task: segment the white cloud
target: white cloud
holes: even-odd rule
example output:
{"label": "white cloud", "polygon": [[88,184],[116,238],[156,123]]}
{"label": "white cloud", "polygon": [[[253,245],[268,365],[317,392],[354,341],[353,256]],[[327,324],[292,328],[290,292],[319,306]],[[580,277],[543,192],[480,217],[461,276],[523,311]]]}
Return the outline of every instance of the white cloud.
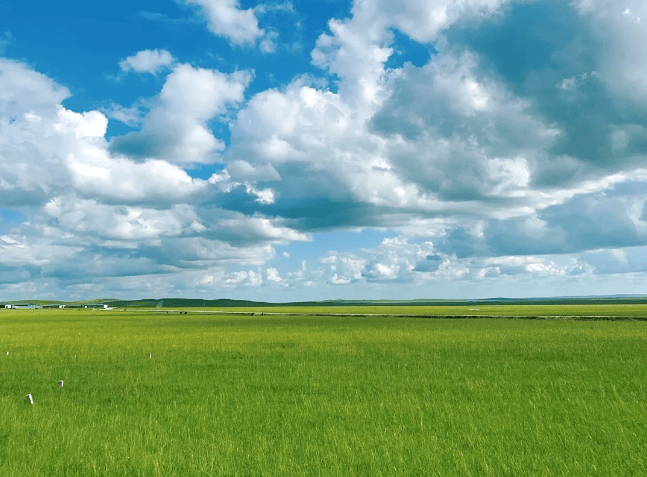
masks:
{"label": "white cloud", "polygon": [[204,189],[208,185],[205,181],[193,180],[180,167],[158,160],[136,163],[125,157],[114,157],[108,152],[105,137],[108,119],[98,111],[76,113],[59,105],[70,93],[43,76],[18,63],[4,61],[0,62],[0,121],[7,121],[6,127],[0,128],[0,196],[5,195],[4,204],[44,204],[50,198],[73,188],[87,196],[134,202],[182,200]]}
{"label": "white cloud", "polygon": [[133,71],[139,73],[149,73],[155,75],[163,70],[171,67],[175,61],[175,58],[166,50],[156,50],[144,50],[140,51],[134,55],[128,57],[120,62],[119,65],[123,72],[128,72]]}
{"label": "white cloud", "polygon": [[232,128],[232,146],[227,155],[234,158],[245,157],[247,162],[262,167],[271,166],[283,180],[272,186],[284,196],[292,196],[318,194],[333,198],[352,196],[357,200],[384,205],[403,205],[417,194],[416,188],[402,182],[397,175],[392,172],[383,157],[385,140],[366,131],[367,125],[339,95],[326,91],[322,91],[295,81],[283,92],[270,90],[257,94],[239,114]]}
{"label": "white cloud", "polygon": [[224,276],[222,280],[222,285],[226,287],[238,287],[242,286],[257,287],[263,284],[262,274],[252,270],[247,271],[243,271],[233,272]]}
{"label": "white cloud", "polygon": [[[130,201],[161,201],[166,202],[185,198],[204,189],[207,182],[191,179],[183,169],[160,160],[150,160],[139,164],[124,157],[114,157],[109,154],[104,137],[108,123],[106,117],[98,111],[76,113],[58,105],[50,110],[43,108],[37,120],[33,112],[22,121],[13,123],[13,137],[7,139],[6,144],[13,144],[26,151],[19,157],[14,155],[17,147],[10,148],[11,153],[6,155],[4,166],[9,173],[5,177],[8,185],[14,192],[17,187],[29,192],[38,186],[46,195],[59,188],[65,189],[71,183],[78,191],[90,196]],[[21,167],[21,160],[30,162]],[[4,167],[0,161],[0,170]]]}
{"label": "white cloud", "polygon": [[[536,207],[546,198],[535,194],[529,185],[533,169],[537,169],[537,162],[545,160],[547,152],[561,132],[534,115],[529,101],[517,97],[497,80],[480,71],[480,59],[473,53],[465,52],[458,56],[440,53],[421,69],[407,64],[392,80],[393,93],[373,119],[374,129],[389,136],[388,149],[385,155],[390,159],[393,171],[415,183],[424,191],[432,191],[450,207],[450,201],[466,198],[505,197],[526,198],[525,206]],[[510,203],[502,202],[505,208],[510,208]],[[481,213],[487,214],[485,203]]]}
{"label": "white cloud", "polygon": [[78,234],[90,234],[94,236],[128,241],[149,240],[154,240],[164,236],[175,236],[185,233],[199,232],[205,230],[194,211],[191,207],[184,205],[176,205],[167,210],[160,210],[137,207],[103,205],[93,200],[83,200],[73,197],[57,197],[48,202],[44,208],[45,213],[56,219],[61,229]]}
{"label": "white cloud", "polygon": [[611,274],[636,273],[642,273],[647,272],[647,247],[644,246],[640,247],[630,247],[622,249],[610,249],[598,250],[583,254],[578,263],[582,266],[592,268],[593,273],[606,275]]}
{"label": "white cloud", "polygon": [[417,282],[423,277],[428,278],[428,274],[436,272],[443,262],[442,258],[434,253],[434,246],[432,242],[425,242],[418,244],[410,244],[406,238],[397,237],[392,239],[384,239],[377,248],[362,250],[372,256],[362,274],[366,278],[371,281],[389,281],[394,280],[408,282]]}
{"label": "white cloud", "polygon": [[117,104],[114,104],[109,107],[101,110],[108,118],[117,120],[131,127],[139,127],[144,116],[144,113],[141,107],[137,104],[127,108]]}
{"label": "white cloud", "polygon": [[351,283],[351,280],[347,278],[343,278],[338,276],[339,275],[335,273],[329,280],[329,283],[333,285],[347,285]]}
{"label": "white cloud", "polygon": [[207,183],[199,179],[193,179],[182,169],[175,165],[164,161],[151,159],[141,163],[136,163],[123,157],[112,158],[102,150],[97,150],[94,155],[74,156],[68,158],[68,165],[75,188],[86,195],[125,202],[147,202],[166,203],[188,199],[198,194],[206,189]]}
{"label": "white cloud", "polygon": [[405,0],[397,2],[386,0],[369,0],[353,3],[352,18],[341,21],[333,18],[329,23],[331,34],[322,34],[319,38],[315,49],[312,53],[313,63],[327,69],[341,79],[339,87],[340,94],[350,102],[355,97],[355,107],[378,102],[387,94],[382,85],[385,73],[383,66],[393,51],[388,45],[392,40],[391,28],[396,28],[416,41],[431,42],[437,39],[440,33],[458,21],[488,18],[499,11],[500,7],[510,0],[443,0],[431,2],[423,0]]}
{"label": "white cloud", "polygon": [[629,8],[628,8],[623,11],[623,15],[630,17],[633,20],[638,23],[642,22],[641,21],[641,17],[635,13]]}
{"label": "white cloud", "polygon": [[[460,57],[439,56],[423,69],[410,68],[382,81],[382,87],[391,89],[391,99],[368,99],[361,108],[356,105],[356,95],[348,101],[342,90],[344,79],[338,93],[317,89],[296,79],[284,91],[268,90],[255,95],[239,113],[232,127],[232,146],[228,153],[231,158],[245,157],[245,167],[272,167],[283,181],[273,187],[278,197],[298,199],[299,195],[315,194],[341,200],[352,200],[376,206],[420,211],[424,213],[474,213],[474,206],[451,201],[453,196],[526,198],[514,214],[524,214],[548,203],[546,194],[534,194],[528,187],[534,160],[544,153],[559,132],[545,125],[527,111],[529,103],[515,97],[496,82],[477,73],[478,62],[474,55],[466,54]],[[411,121],[423,130],[409,138],[402,133],[389,136],[391,126],[382,121],[383,116],[405,128]],[[443,135],[435,133],[450,118],[462,126]],[[489,202],[479,210],[483,215],[496,214]],[[514,143],[506,144],[504,135],[512,132]],[[415,85],[412,89],[398,90],[398,84]],[[510,210],[508,203],[500,202],[501,208]],[[401,105],[397,93],[408,100]],[[405,111],[408,117],[401,117],[400,111]],[[361,80],[358,88],[367,86]]]}
{"label": "white cloud", "polygon": [[102,129],[101,113],[88,113],[82,126],[77,129],[68,128],[66,112],[59,104],[70,95],[68,90],[21,63],[0,58],[0,200],[5,206],[43,203],[51,190],[66,186],[70,182],[65,165],[65,158],[79,141],[92,140],[91,136]]}
{"label": "white cloud", "polygon": [[263,217],[252,217],[240,215],[235,218],[224,218],[220,220],[218,224],[219,228],[226,230],[240,240],[255,242],[260,241],[270,241],[274,243],[287,243],[293,241],[311,241],[312,237],[310,234],[298,232],[282,224],[283,219],[271,219]]}
{"label": "white cloud", "polygon": [[[622,248],[647,242],[644,181],[646,87],[643,17],[647,17],[644,1],[583,0],[567,5],[548,4],[566,16],[580,15],[568,45],[549,44],[546,58],[531,58],[516,80],[483,45],[469,44],[481,21],[503,31],[521,2],[502,0],[401,0],[357,0],[348,19],[333,19],[312,53],[312,62],[322,69],[324,78],[297,77],[284,86],[257,92],[246,102],[245,91],[253,75],[249,72],[226,73],[177,63],[167,50],[144,50],[120,62],[122,70],[157,74],[167,67],[170,71],[158,96],[99,111],[73,112],[62,105],[70,91],[18,61],[0,60],[0,204],[21,209],[32,223],[5,227],[0,244],[0,260],[6,267],[39,266],[40,278],[30,269],[19,275],[23,286],[49,290],[43,279],[64,274],[70,284],[78,270],[57,257],[73,257],[92,262],[98,276],[131,274],[106,286],[167,290],[201,290],[322,286],[394,286],[456,280],[480,282],[549,279],[609,273],[641,273],[637,253]],[[277,255],[272,245],[313,240],[312,230],[345,230],[367,226],[401,234],[374,247],[326,254],[314,268],[286,271],[264,266]],[[277,48],[278,36],[273,30],[259,28],[256,15],[270,14],[267,6],[245,11],[237,1],[193,0],[208,18],[210,30],[238,45],[257,45],[266,52]],[[393,29],[436,48],[425,66],[387,67],[398,37]],[[183,168],[223,161],[208,181],[192,178]],[[106,141],[108,117],[141,130]],[[216,135],[214,121],[231,130],[231,147]],[[595,138],[602,138],[586,158],[568,142],[587,148]],[[74,290],[98,290],[97,285],[74,283]],[[550,72],[534,65],[550,58]],[[470,35],[450,29],[468,24]],[[572,254],[603,248],[582,258]],[[0,268],[0,282],[11,273]],[[598,40],[579,45],[579,38]]]}
{"label": "white cloud", "polygon": [[71,246],[59,244],[54,240],[47,236],[41,237],[31,237],[23,235],[12,234],[0,236],[0,264],[12,266],[31,266],[42,267],[52,263],[64,260],[71,260],[83,250],[81,246]]}
{"label": "white cloud", "polygon": [[260,50],[264,53],[274,53],[277,48],[277,41],[279,36],[277,32],[272,31],[267,33],[261,41],[259,45]]}
{"label": "white cloud", "polygon": [[647,40],[647,30],[642,19],[647,18],[647,4],[641,0],[630,0],[620,3],[613,0],[580,0],[574,3],[579,12],[590,21],[602,46],[595,53],[599,67],[597,68],[601,78],[612,90],[618,96],[630,101],[639,100],[643,105],[647,105],[647,53],[642,46]]}
{"label": "white cloud", "polygon": [[225,74],[218,71],[193,67],[187,64],[180,64],[167,76],[165,84],[155,102],[156,104],[144,118],[141,131],[113,139],[111,146],[113,150],[130,156],[146,158],[155,158],[180,163],[205,163],[214,162],[216,158],[215,153],[224,150],[224,143],[215,137],[208,126],[208,122],[218,118],[223,119],[225,115],[243,101],[245,89],[251,80],[251,74],[247,72],[238,72],[231,74]]}
{"label": "white cloud", "polygon": [[[145,288],[152,284],[160,284],[161,289],[184,287],[192,275],[183,273],[183,268],[209,268],[233,265],[262,265],[276,255],[269,242],[311,238],[281,224],[281,219],[255,219],[236,236],[236,223],[219,224],[222,214],[200,216],[200,208],[189,204],[222,192],[209,182],[191,178],[182,168],[159,158],[135,162],[127,155],[111,154],[105,137],[108,121],[105,115],[97,111],[78,113],[65,108],[60,103],[70,95],[67,90],[21,63],[0,59],[0,193],[4,207],[19,207],[31,217],[32,221],[10,225],[0,242],[0,282],[6,270],[22,284],[3,288],[46,290],[56,293],[82,293],[101,289],[87,282],[99,277],[138,275],[141,279],[130,279]],[[226,113],[228,98],[223,103],[214,96],[230,94],[225,89],[245,74],[225,75],[188,68],[186,74],[196,73],[198,81],[206,78],[206,87],[224,88],[197,99],[186,96],[195,103],[189,105],[201,120],[213,114]],[[213,228],[229,229],[231,241],[246,241],[240,247],[207,236]],[[255,286],[263,282],[258,273],[250,272],[245,282]],[[257,189],[259,200],[270,201],[267,189]],[[110,280],[105,285],[120,288],[125,282]],[[177,100],[171,90],[166,104]],[[260,174],[272,172],[269,167],[257,169]],[[153,276],[162,272],[168,275],[168,280]],[[41,278],[31,280],[30,269]],[[7,267],[25,267],[23,273]],[[243,94],[240,86],[234,96]]]}
{"label": "white cloud", "polygon": [[[475,218],[524,216],[571,199],[578,194],[604,190],[630,177],[630,173],[587,178],[586,173],[595,173],[573,158],[552,156],[552,150],[567,132],[539,115],[532,100],[517,96],[497,75],[483,69],[479,55],[465,50],[459,54],[447,45],[422,68],[406,65],[403,69],[388,70],[383,66],[390,53],[388,25],[398,24],[415,38],[435,38],[439,32],[462,20],[482,20],[501,13],[505,1],[445,2],[435,6],[422,2],[404,2],[393,7],[377,8],[381,3],[368,1],[355,5],[352,19],[330,22],[331,33],[320,37],[312,61],[339,77],[338,93],[315,88],[298,79],[281,91],[270,90],[257,94],[239,114],[232,128],[232,146],[228,157],[244,157],[249,164],[270,164],[281,176],[282,182],[274,187],[276,204],[280,206],[281,199],[304,200],[311,196],[401,210],[403,214],[391,213],[388,223],[402,228],[412,221],[431,220],[437,214],[463,221]],[[560,187],[542,188],[532,181],[540,174],[555,174],[555,164],[570,171],[563,171],[579,179]],[[598,73],[594,71],[567,80],[566,89],[593,78],[597,81]],[[429,31],[416,30],[417,20],[433,18],[435,23],[418,23]],[[394,19],[399,15],[408,15],[412,23]],[[413,219],[404,214],[416,210]],[[375,224],[368,215],[366,225]]]}
{"label": "white cloud", "polygon": [[265,269],[265,273],[267,281],[278,284],[282,282],[283,281],[279,274],[278,270],[275,268],[269,267]]}
{"label": "white cloud", "polygon": [[198,5],[208,22],[209,30],[216,35],[225,37],[233,43],[238,45],[253,44],[258,39],[263,36],[264,31],[258,27],[258,22],[253,9],[241,10],[239,0],[184,0],[187,4]]}
{"label": "white cloud", "polygon": [[46,109],[53,110],[55,105],[68,98],[70,94],[68,89],[58,84],[46,76],[35,71],[25,64],[20,62],[0,57],[0,81],[2,81],[2,88],[0,88],[0,113],[4,117],[13,117],[17,119],[19,115],[23,115],[31,111]]}
{"label": "white cloud", "polygon": [[189,267],[212,268],[216,266],[222,267],[228,265],[262,265],[275,257],[275,252],[272,246],[262,242],[254,244],[247,243],[236,246],[221,240],[197,236],[192,237],[162,238],[163,260],[179,267]]}
{"label": "white cloud", "polygon": [[227,163],[227,171],[232,179],[239,182],[251,181],[255,182],[272,181],[280,180],[280,176],[276,170],[269,164],[254,166],[243,160],[234,160]]}
{"label": "white cloud", "polygon": [[260,3],[256,6],[254,8],[255,13],[259,16],[262,16],[271,13],[281,12],[293,14],[296,12],[294,6],[291,1],[282,1],[284,2],[268,3]]}
{"label": "white cloud", "polygon": [[[350,253],[345,253],[329,252],[328,254],[320,258],[320,263],[328,268],[329,274],[328,283],[336,285],[349,284],[353,282],[357,282],[362,280],[362,272],[367,262],[367,260]],[[322,277],[311,277],[319,281]]]}
{"label": "white cloud", "polygon": [[583,83],[590,79],[599,77],[599,74],[595,71],[588,73],[584,73],[572,76],[573,77],[565,78],[558,86],[558,88],[565,91],[571,91],[569,92],[577,91]]}
{"label": "white cloud", "polygon": [[404,0],[400,2],[392,2],[388,0],[379,0],[375,2],[379,14],[389,19],[389,24],[397,28],[415,40],[423,42],[430,42],[436,40],[439,34],[457,22],[469,20],[480,20],[487,19],[499,12],[502,6],[513,2],[509,0],[440,0],[432,2],[421,0]]}

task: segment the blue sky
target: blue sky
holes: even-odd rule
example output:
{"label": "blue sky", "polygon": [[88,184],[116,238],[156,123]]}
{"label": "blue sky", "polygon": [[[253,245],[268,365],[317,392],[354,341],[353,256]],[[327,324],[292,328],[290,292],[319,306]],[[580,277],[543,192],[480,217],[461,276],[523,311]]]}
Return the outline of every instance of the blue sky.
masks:
{"label": "blue sky", "polygon": [[195,297],[282,301],[346,298],[465,298],[645,293],[647,282],[647,31],[647,4],[638,0],[446,0],[278,1],[196,0],[88,2],[0,1],[0,298]]}

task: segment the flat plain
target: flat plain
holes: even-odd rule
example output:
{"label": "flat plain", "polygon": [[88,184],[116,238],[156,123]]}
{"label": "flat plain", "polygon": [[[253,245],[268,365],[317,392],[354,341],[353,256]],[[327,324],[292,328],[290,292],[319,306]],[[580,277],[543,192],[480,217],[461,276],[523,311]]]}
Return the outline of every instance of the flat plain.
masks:
{"label": "flat plain", "polygon": [[[364,307],[235,309],[239,314],[216,313],[224,310],[193,309],[180,316],[171,310],[0,310],[0,476],[392,476],[479,475],[506,476],[551,475],[647,475],[647,320],[646,305],[598,306],[532,308],[518,307]],[[500,319],[525,316],[551,319]],[[24,399],[29,392],[34,398],[33,406]],[[571,319],[586,316],[606,319]]]}

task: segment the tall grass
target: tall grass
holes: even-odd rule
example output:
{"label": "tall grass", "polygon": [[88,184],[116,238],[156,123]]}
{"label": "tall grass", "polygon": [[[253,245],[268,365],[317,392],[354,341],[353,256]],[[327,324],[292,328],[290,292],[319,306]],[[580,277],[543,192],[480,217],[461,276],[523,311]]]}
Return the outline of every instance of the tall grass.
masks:
{"label": "tall grass", "polygon": [[[598,475],[647,475],[647,323],[598,321],[448,320],[343,317],[144,315],[138,313],[51,310],[0,312],[0,476],[193,476],[267,476]],[[36,403],[30,406],[23,397],[31,392]]]}

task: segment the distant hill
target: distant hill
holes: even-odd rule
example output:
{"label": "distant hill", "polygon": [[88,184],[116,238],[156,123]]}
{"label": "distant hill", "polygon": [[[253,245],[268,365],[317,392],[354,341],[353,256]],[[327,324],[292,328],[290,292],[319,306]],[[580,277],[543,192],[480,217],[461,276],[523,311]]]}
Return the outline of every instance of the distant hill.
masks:
{"label": "distant hill", "polygon": [[33,304],[37,305],[50,304],[75,305],[94,304],[106,304],[112,307],[138,307],[143,308],[162,307],[166,308],[189,307],[269,307],[306,306],[449,306],[494,305],[530,305],[534,304],[543,305],[566,305],[603,304],[647,304],[647,295],[612,295],[608,296],[572,297],[502,298],[474,299],[459,300],[455,299],[376,300],[332,300],[278,303],[260,302],[245,300],[221,299],[153,298],[134,300],[126,300],[110,298],[76,301],[40,300],[19,300],[0,302],[0,305],[9,304]]}
{"label": "distant hill", "polygon": [[278,303],[260,302],[245,300],[221,299],[210,300],[204,299],[168,298],[156,299],[126,300],[112,300],[103,302],[115,307],[154,307],[158,306],[167,307],[253,307],[318,306],[453,306],[480,305],[491,305],[504,304],[508,305],[523,304],[559,305],[570,304],[576,305],[581,304],[647,304],[647,295],[617,295],[615,296],[565,297],[511,298],[494,298],[465,300],[427,299],[405,300],[332,300]]}
{"label": "distant hill", "polygon": [[276,304],[241,300],[221,299],[212,300],[200,299],[168,298],[163,298],[159,299],[123,300],[114,300],[106,303],[111,306],[118,307],[154,307],[158,306],[169,307],[239,307],[262,306],[278,306]]}
{"label": "distant hill", "polygon": [[113,302],[117,300],[116,298],[97,298],[97,299],[74,301],[54,300],[26,299],[22,300],[0,301],[0,305],[11,304],[28,304],[39,305],[50,304],[73,305],[106,304]]}

